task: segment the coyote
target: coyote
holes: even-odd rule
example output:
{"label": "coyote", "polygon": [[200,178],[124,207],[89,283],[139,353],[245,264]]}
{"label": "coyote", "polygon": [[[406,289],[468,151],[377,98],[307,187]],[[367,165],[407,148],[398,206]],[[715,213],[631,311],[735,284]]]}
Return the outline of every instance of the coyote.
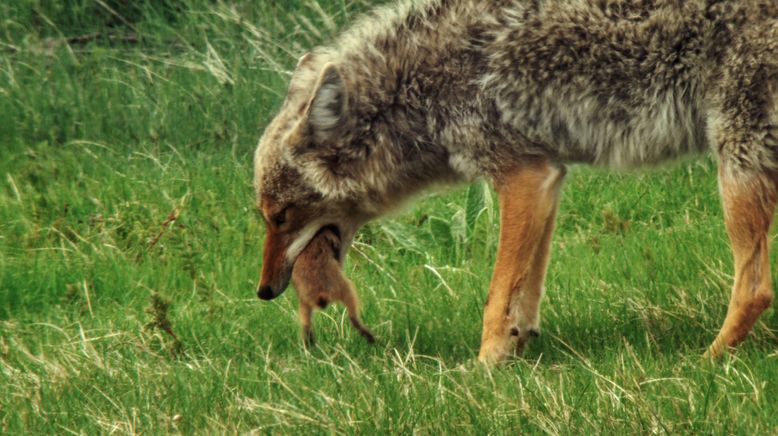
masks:
{"label": "coyote", "polygon": [[778,193],[778,1],[768,0],[418,0],[378,8],[364,16],[328,46],[314,49],[299,60],[281,110],[266,129],[255,154],[256,203],[267,224],[258,297],[272,300],[286,288],[295,258],[322,227],[333,226],[342,242],[338,255],[341,260],[361,225],[388,212],[425,189],[482,178],[492,182],[500,202],[500,233],[497,256],[484,314],[479,360],[496,363],[523,346],[539,328],[539,309],[565,163],[581,163],[616,169],[650,166],[681,156],[711,150],[718,160],[720,192],[735,265],[734,285],[725,322],[706,354],[715,357],[743,340],[772,299],[767,235]]}
{"label": "coyote", "polygon": [[340,241],[336,233],[326,227],[315,236],[298,257],[295,263],[292,274],[292,280],[299,299],[299,311],[305,345],[309,347],[314,345],[314,336],[311,322],[312,312],[315,307],[324,308],[331,302],[338,301],[343,302],[346,306],[350,320],[355,329],[370,343],[375,343],[373,333],[362,324],[359,313],[359,301],[353,285],[343,274],[341,262],[339,261]]}

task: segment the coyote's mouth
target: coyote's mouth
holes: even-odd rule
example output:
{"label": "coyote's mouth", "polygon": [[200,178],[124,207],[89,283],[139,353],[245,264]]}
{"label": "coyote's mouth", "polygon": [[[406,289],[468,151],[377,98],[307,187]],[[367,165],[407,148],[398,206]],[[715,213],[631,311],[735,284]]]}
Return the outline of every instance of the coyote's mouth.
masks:
{"label": "coyote's mouth", "polygon": [[315,235],[314,239],[324,232],[329,231],[333,233],[337,239],[337,243],[333,244],[331,248],[333,249],[333,255],[338,261],[342,261],[343,257],[343,246],[341,232],[338,226],[334,224],[329,224],[320,228]]}
{"label": "coyote's mouth", "polygon": [[329,224],[320,228],[316,235],[328,230],[332,232],[336,235],[339,240],[343,240],[341,238],[341,234],[340,230],[337,225],[333,224]]}

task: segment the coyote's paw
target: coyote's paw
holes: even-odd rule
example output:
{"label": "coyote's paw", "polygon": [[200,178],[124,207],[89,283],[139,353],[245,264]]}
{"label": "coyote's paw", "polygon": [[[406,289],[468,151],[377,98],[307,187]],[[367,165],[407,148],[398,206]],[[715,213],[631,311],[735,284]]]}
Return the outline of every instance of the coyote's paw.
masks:
{"label": "coyote's paw", "polygon": [[511,337],[515,344],[514,350],[516,354],[520,354],[529,340],[540,335],[540,323],[539,304],[540,298],[545,290],[541,288],[540,293],[535,293],[536,299],[518,298],[514,299],[511,303],[510,312],[511,325],[513,326],[510,331]]}
{"label": "coyote's paw", "polygon": [[510,341],[506,339],[505,343],[492,345],[483,344],[479,353],[478,360],[482,363],[488,365],[496,365],[501,363],[508,357],[510,348]]}
{"label": "coyote's paw", "polygon": [[479,361],[488,365],[498,364],[504,361],[512,352],[514,346],[513,342],[515,338],[512,333],[510,328],[500,329],[482,337],[482,342],[478,358]]}

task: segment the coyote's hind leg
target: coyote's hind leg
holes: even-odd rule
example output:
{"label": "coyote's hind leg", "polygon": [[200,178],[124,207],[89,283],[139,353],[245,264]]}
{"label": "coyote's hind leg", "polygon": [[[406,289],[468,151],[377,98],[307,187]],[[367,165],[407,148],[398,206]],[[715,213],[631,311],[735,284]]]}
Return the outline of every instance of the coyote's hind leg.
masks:
{"label": "coyote's hind leg", "polygon": [[719,333],[707,351],[706,356],[715,357],[742,341],[750,331],[763,311],[770,305],[773,299],[768,244],[768,233],[778,196],[778,95],[778,27],[765,27],[759,25],[744,28],[742,34],[737,35],[723,61],[721,82],[711,95],[712,106],[707,121],[708,138],[719,158],[719,185],[727,230],[734,258],[734,282],[726,317]]}
{"label": "coyote's hind leg", "polygon": [[732,172],[722,166],[719,172],[719,180],[723,203],[726,225],[734,256],[735,278],[726,318],[718,335],[708,350],[706,356],[715,357],[723,353],[727,347],[733,347],[743,340],[749,332],[762,312],[771,304],[773,298],[768,247],[768,233],[776,202],[777,193],[775,175],[760,172],[754,173]]}

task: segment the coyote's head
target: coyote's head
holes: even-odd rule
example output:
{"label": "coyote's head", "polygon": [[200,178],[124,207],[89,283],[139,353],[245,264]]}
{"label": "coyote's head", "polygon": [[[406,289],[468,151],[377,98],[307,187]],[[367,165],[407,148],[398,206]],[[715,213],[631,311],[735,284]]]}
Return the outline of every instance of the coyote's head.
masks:
{"label": "coyote's head", "polygon": [[281,294],[288,285],[295,260],[314,235],[325,227],[333,229],[342,241],[339,256],[341,260],[356,231],[372,214],[368,205],[371,190],[368,183],[359,182],[370,159],[370,140],[364,136],[364,129],[360,129],[349,110],[351,103],[346,79],[337,66],[322,59],[323,55],[308,54],[301,59],[291,81],[286,101],[279,113],[267,127],[256,151],[254,180],[257,206],[266,224],[266,231],[261,278],[256,294],[263,299],[272,299]]}

